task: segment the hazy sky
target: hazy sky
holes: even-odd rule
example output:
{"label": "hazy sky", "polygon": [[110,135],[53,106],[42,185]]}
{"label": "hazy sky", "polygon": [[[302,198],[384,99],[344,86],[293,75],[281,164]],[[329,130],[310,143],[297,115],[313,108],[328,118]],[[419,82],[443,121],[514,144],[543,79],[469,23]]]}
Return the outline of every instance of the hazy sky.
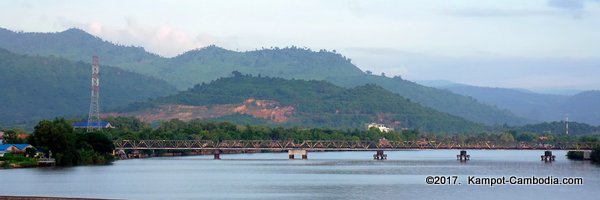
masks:
{"label": "hazy sky", "polygon": [[362,69],[390,75],[400,75],[409,80],[443,79],[482,86],[515,87],[534,89],[600,89],[600,0],[487,0],[453,1],[444,0],[384,1],[373,0],[355,1],[323,0],[318,1],[308,0],[287,1],[283,0],[227,0],[201,1],[171,0],[157,1],[145,0],[123,1],[43,1],[1,0],[0,5],[0,26],[13,30],[31,32],[54,32],[73,27],[81,28],[104,39],[120,44],[142,46],[149,51],[168,57],[175,56],[189,50],[212,44],[234,50],[251,50],[263,47],[283,47],[292,45],[314,49],[334,49],[352,59],[355,64]]}

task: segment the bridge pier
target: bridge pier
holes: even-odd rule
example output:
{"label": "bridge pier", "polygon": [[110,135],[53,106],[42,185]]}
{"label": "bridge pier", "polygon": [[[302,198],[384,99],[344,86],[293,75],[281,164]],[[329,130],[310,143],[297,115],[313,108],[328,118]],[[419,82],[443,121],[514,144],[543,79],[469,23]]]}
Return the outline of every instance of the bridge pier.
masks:
{"label": "bridge pier", "polygon": [[555,160],[555,155],[552,155],[552,151],[546,151],[545,150],[544,155],[541,156],[541,161],[550,162],[556,161]]}
{"label": "bridge pier", "polygon": [[462,162],[467,162],[465,161],[470,160],[470,155],[468,155],[466,150],[461,150],[459,154],[458,156],[457,154],[457,160],[460,160]]}
{"label": "bridge pier", "polygon": [[387,155],[386,153],[385,155],[383,150],[378,150],[377,149],[376,154],[373,155],[374,159],[377,160],[387,160]]}
{"label": "bridge pier", "polygon": [[290,159],[294,159],[295,154],[300,154],[302,159],[306,160],[308,158],[307,153],[308,155],[308,151],[306,150],[288,150],[288,158]]}
{"label": "bridge pier", "polygon": [[218,150],[214,150],[213,153],[213,157],[214,155],[213,159],[217,160],[221,159],[220,156],[220,155],[222,151],[217,149]]}

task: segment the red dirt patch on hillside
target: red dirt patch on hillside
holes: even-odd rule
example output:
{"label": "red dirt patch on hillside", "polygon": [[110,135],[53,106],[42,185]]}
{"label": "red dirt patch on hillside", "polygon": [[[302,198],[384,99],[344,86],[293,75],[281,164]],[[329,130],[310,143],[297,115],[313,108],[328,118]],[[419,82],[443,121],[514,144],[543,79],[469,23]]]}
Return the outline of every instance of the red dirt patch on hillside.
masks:
{"label": "red dirt patch on hillside", "polygon": [[291,106],[281,106],[279,102],[270,100],[259,100],[251,98],[239,104],[228,104],[209,106],[172,105],[163,105],[158,108],[139,112],[125,113],[109,113],[103,114],[103,117],[108,116],[134,116],[145,122],[149,122],[176,119],[187,121],[194,119],[201,119],[216,118],[233,114],[245,114],[279,123],[287,122],[293,114],[295,109]]}

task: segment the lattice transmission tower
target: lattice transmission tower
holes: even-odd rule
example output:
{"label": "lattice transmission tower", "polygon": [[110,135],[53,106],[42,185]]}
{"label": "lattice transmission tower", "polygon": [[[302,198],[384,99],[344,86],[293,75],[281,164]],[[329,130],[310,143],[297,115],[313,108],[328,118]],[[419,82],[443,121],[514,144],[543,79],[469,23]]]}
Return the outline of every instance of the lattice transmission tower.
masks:
{"label": "lattice transmission tower", "polygon": [[100,123],[99,96],[99,91],[100,87],[99,80],[99,60],[98,56],[92,56],[92,67],[91,90],[91,98],[88,118],[87,127],[87,132],[91,132],[97,129],[103,129]]}

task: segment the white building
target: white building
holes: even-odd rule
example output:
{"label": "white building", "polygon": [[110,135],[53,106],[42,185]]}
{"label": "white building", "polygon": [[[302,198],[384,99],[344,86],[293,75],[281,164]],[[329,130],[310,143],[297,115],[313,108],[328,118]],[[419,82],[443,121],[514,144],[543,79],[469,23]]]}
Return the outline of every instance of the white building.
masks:
{"label": "white building", "polygon": [[390,132],[395,130],[392,128],[386,127],[384,124],[370,123],[368,124],[367,125],[367,130],[371,129],[372,128],[376,128],[381,132],[386,132],[384,133]]}

